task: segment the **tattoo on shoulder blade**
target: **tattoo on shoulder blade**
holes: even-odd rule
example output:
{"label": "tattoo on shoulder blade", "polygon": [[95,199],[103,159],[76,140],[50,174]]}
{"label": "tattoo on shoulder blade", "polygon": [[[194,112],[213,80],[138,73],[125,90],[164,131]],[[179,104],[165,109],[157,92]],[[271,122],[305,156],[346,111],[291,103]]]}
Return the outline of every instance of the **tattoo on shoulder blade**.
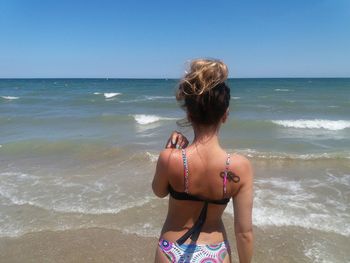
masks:
{"label": "tattoo on shoulder blade", "polygon": [[[229,181],[233,181],[235,183],[239,183],[240,181],[240,177],[234,174],[233,172],[229,171],[227,173],[227,178]],[[221,172],[220,175],[221,178],[224,178],[225,174],[225,172]]]}

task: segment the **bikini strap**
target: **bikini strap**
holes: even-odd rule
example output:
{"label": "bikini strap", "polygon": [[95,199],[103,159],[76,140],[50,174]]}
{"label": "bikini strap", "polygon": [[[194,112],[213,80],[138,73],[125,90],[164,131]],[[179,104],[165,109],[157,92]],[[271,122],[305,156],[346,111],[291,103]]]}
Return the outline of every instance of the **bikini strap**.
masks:
{"label": "bikini strap", "polygon": [[197,220],[191,228],[182,236],[176,241],[179,245],[181,245],[189,238],[191,238],[192,242],[196,243],[196,241],[197,241],[202,228],[206,220],[207,214],[208,204],[209,203],[205,201],[203,207]]}
{"label": "bikini strap", "polygon": [[185,149],[182,149],[182,156],[184,168],[184,183],[185,193],[187,193],[188,195],[189,191],[188,186],[189,186],[188,179],[189,172],[188,171],[188,164],[187,160],[186,153]]}
{"label": "bikini strap", "polygon": [[230,160],[230,155],[228,152],[227,157],[227,158],[226,162],[224,175],[223,182],[223,189],[224,195],[226,194],[227,190],[227,175],[229,170]]}

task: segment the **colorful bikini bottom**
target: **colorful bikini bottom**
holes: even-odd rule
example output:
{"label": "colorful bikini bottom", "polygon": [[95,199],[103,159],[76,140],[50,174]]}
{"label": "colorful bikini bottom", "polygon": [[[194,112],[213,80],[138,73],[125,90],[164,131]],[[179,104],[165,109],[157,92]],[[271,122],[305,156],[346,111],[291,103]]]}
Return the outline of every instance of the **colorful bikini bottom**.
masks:
{"label": "colorful bikini bottom", "polygon": [[216,263],[223,262],[230,248],[227,241],[220,242],[222,243],[208,245],[204,244],[184,244],[180,245],[174,241],[174,243],[161,238],[159,241],[159,247],[168,258],[170,262],[177,263],[191,263],[195,262],[202,263]]}

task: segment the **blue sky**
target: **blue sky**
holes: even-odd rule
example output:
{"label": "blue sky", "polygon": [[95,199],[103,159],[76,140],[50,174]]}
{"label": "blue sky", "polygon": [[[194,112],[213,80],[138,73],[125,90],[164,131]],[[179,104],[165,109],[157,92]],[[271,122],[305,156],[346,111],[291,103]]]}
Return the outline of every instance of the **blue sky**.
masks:
{"label": "blue sky", "polygon": [[200,57],[212,57],[222,59],[230,68],[230,77],[350,77],[350,0],[344,0],[232,0],[208,1],[202,0],[150,1],[109,1],[21,0],[0,0],[0,77],[105,77],[176,78],[182,75],[186,67],[186,61]]}

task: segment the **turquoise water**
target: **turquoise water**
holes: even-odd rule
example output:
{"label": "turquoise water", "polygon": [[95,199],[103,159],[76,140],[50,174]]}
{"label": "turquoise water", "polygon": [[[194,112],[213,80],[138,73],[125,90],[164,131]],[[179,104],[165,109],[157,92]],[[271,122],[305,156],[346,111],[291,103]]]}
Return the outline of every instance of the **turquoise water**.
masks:
{"label": "turquoise water", "polygon": [[[174,120],[184,118],[184,112],[180,110],[174,98],[177,80],[157,80],[55,79],[34,80],[0,80],[0,108],[1,142],[3,152],[7,152],[7,145],[40,140],[58,141],[82,139],[109,143],[120,146],[147,142],[154,150],[159,148],[159,140],[164,140],[171,129],[177,129]],[[328,154],[349,157],[350,139],[350,79],[240,79],[227,81],[232,90],[230,121],[223,128],[222,134],[225,146],[229,148],[262,152],[269,152],[273,155],[300,154]]]}
{"label": "turquoise water", "polygon": [[[0,81],[0,237],[11,236],[18,237],[28,232],[69,229],[98,226],[117,229],[146,236],[157,236],[162,223],[158,217],[147,210],[158,202],[151,192],[150,186],[158,153],[163,148],[169,134],[176,129],[185,133],[191,139],[193,135],[191,127],[178,127],[175,121],[183,119],[185,115],[175,100],[176,80],[102,79],[4,79]],[[230,120],[221,128],[221,143],[228,151],[242,153],[251,159],[256,170],[255,191],[254,225],[265,230],[272,238],[277,236],[277,232],[268,232],[271,227],[298,227],[298,232],[312,231],[318,242],[306,244],[302,249],[293,246],[289,251],[303,256],[299,262],[345,262],[346,252],[337,250],[334,245],[345,237],[349,240],[350,232],[350,79],[232,79],[227,81],[231,89]],[[134,218],[125,219],[136,206],[138,213],[148,215],[146,222],[135,222]],[[115,220],[106,220],[106,215],[116,216]],[[324,237],[330,234],[336,236],[331,241]],[[266,246],[266,253],[277,253]],[[302,240],[307,239],[306,235],[297,237]],[[226,213],[232,213],[232,208],[228,207]],[[320,258],[332,259],[327,261],[319,261]],[[118,222],[118,215],[125,220]]]}

